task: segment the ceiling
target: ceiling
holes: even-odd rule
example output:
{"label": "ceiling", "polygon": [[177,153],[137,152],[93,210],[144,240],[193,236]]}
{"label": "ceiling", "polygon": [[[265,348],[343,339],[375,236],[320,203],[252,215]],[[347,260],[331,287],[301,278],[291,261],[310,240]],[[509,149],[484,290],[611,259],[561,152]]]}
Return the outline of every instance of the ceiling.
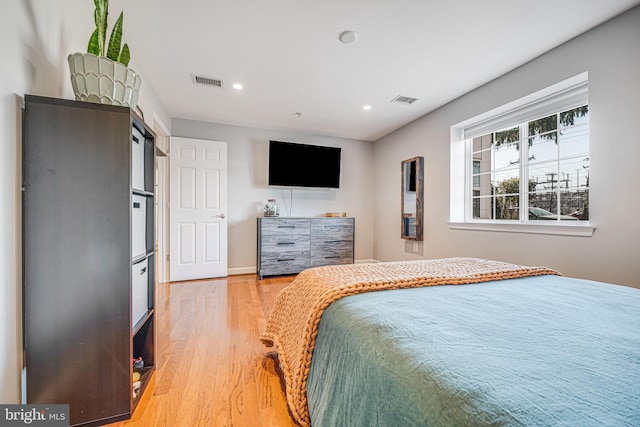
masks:
{"label": "ceiling", "polygon": [[[124,39],[131,47],[133,62],[141,68],[144,82],[150,84],[172,117],[259,128],[276,129],[373,141],[517,67],[556,46],[638,4],[639,0],[394,0],[330,0],[324,1],[292,0],[139,0],[121,5],[125,12]],[[222,80],[222,88],[193,84],[192,75]],[[342,44],[337,37],[345,30],[357,31],[357,40],[350,44]],[[419,99],[410,105],[391,102],[398,95]],[[231,88],[236,81],[244,85],[242,91]],[[114,15],[120,3],[112,5]],[[370,105],[372,110],[364,111],[363,105]]]}

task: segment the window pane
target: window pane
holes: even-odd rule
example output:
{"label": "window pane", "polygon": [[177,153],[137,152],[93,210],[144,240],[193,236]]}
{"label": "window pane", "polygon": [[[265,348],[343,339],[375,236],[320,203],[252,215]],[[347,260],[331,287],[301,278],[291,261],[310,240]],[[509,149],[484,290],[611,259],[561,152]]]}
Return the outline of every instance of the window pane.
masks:
{"label": "window pane", "polygon": [[481,193],[477,190],[473,190],[473,218],[480,218],[480,202],[478,198],[478,197]]}
{"label": "window pane", "polygon": [[473,187],[476,188],[480,186],[480,178],[478,175],[480,172],[480,161],[478,160],[474,160],[473,163]]}
{"label": "window pane", "polygon": [[[560,220],[572,220],[572,218],[579,220],[588,220],[588,205],[589,195],[588,190],[582,189],[584,190],[562,191],[560,194],[560,207],[562,216]],[[568,218],[564,217],[568,215]]]}
{"label": "window pane", "polygon": [[520,181],[518,168],[494,173],[494,183],[496,195],[496,211],[495,213],[496,219],[513,220],[519,220],[519,185]]}
{"label": "window pane", "polygon": [[588,124],[588,106],[583,106],[575,109],[570,110],[560,113],[560,124],[561,128],[576,125],[581,125]]}
{"label": "window pane", "polygon": [[492,153],[494,171],[495,170],[510,168],[519,163],[519,128],[517,127],[511,128],[493,133],[494,141]]}
{"label": "window pane", "polygon": [[473,174],[480,173],[486,173],[492,171],[492,157],[490,151],[481,151],[483,152],[473,153]]}
{"label": "window pane", "polygon": [[499,131],[494,133],[495,143],[495,147],[499,147],[503,145],[507,145],[518,142],[520,141],[519,126]]}
{"label": "window pane", "polygon": [[529,194],[528,201],[529,205],[528,212],[528,220],[543,220],[547,221],[552,220],[558,220],[557,214],[557,192],[534,192]]}
{"label": "window pane", "polygon": [[589,130],[587,124],[581,124],[579,125],[572,126],[562,129],[560,132],[560,157],[579,156],[588,157],[589,149],[589,137],[588,139]]}
{"label": "window pane", "polygon": [[473,191],[477,191],[479,192],[478,196],[489,196],[493,195],[493,189],[491,177],[491,174],[487,173],[485,174],[481,174],[473,177],[474,184]]}
{"label": "window pane", "polygon": [[513,195],[509,196],[496,196],[496,219],[507,220],[519,220],[519,195]]}
{"label": "window pane", "polygon": [[492,182],[496,189],[496,194],[515,194],[519,193],[519,169],[508,169],[510,170],[497,171],[493,173],[493,178]]}
{"label": "window pane", "polygon": [[550,116],[549,116],[532,121],[528,123],[528,132],[529,136],[539,135],[543,135],[551,131],[557,130],[557,115],[555,114]]}
{"label": "window pane", "polygon": [[494,169],[498,170],[506,168],[510,168],[519,163],[519,143],[512,143],[508,144],[504,144],[499,146],[492,151],[493,155],[493,159]]}
{"label": "window pane", "polygon": [[494,208],[494,197],[473,197],[473,219],[495,219],[493,214]]}
{"label": "window pane", "polygon": [[529,191],[535,191],[556,190],[558,187],[557,181],[558,171],[558,161],[550,161],[552,162],[539,163],[533,164],[529,166]]}
{"label": "window pane", "polygon": [[483,136],[474,138],[473,141],[473,152],[477,152],[483,150],[485,150],[491,148],[492,140],[492,134],[488,134]]}
{"label": "window pane", "polygon": [[562,192],[561,195],[561,211],[562,213],[582,221],[589,221],[589,189],[581,190]]}
{"label": "window pane", "polygon": [[588,158],[585,159],[581,158],[573,158],[569,159],[560,160],[560,170],[559,189],[570,189],[585,188],[588,186],[589,172]]}
{"label": "window pane", "polygon": [[529,137],[529,159],[528,157],[529,164],[533,164],[541,162],[545,162],[550,160],[554,160],[558,158],[558,151],[557,136],[556,131],[539,136]]}

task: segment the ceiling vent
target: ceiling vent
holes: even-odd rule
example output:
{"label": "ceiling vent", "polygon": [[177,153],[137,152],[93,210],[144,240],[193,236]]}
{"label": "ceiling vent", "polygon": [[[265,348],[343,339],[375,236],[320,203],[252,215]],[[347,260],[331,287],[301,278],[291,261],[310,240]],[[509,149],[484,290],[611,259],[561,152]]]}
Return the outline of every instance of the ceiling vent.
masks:
{"label": "ceiling vent", "polygon": [[410,105],[419,99],[415,98],[409,97],[399,95],[390,101],[393,103],[397,103],[406,105]]}
{"label": "ceiling vent", "polygon": [[223,87],[223,83],[222,80],[201,76],[196,75],[192,75],[192,79],[193,83],[221,88]]}

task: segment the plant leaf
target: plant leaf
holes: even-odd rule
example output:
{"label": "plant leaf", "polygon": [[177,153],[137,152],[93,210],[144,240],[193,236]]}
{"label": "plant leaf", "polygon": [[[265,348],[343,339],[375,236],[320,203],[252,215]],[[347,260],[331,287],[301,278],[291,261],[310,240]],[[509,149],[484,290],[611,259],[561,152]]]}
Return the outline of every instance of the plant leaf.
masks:
{"label": "plant leaf", "polygon": [[123,65],[128,66],[128,64],[130,60],[130,51],[128,45],[125,43],[123,46],[122,50],[118,59],[118,62],[122,63]]}
{"label": "plant leaf", "polygon": [[108,7],[108,0],[93,0],[96,7],[94,15],[94,18],[98,35],[99,56],[105,56],[106,50],[106,37],[107,29]]}
{"label": "plant leaf", "polygon": [[100,51],[98,37],[98,31],[96,28],[92,34],[89,41],[87,49],[87,52],[95,55],[100,56]]}
{"label": "plant leaf", "polygon": [[122,35],[123,12],[121,12],[112,30],[107,53],[108,58],[114,61],[118,61],[120,54],[121,43]]}

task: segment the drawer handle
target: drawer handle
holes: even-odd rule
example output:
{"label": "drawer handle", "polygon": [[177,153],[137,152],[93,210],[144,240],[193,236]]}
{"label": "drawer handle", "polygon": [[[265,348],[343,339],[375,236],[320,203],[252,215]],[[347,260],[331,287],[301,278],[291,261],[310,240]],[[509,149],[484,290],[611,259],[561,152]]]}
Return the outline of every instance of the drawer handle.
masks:
{"label": "drawer handle", "polygon": [[324,243],[339,243],[343,241],[340,240],[331,240],[327,241],[324,241]]}
{"label": "drawer handle", "polygon": [[278,242],[277,245],[295,245],[295,242]]}
{"label": "drawer handle", "polygon": [[295,258],[290,258],[286,259],[278,259],[277,262],[282,262],[295,261]]}
{"label": "drawer handle", "polygon": [[292,228],[292,229],[296,227],[293,225],[280,225],[276,227],[279,228]]}
{"label": "drawer handle", "polygon": [[327,259],[337,259],[342,257],[339,256],[327,256],[323,258]]}

